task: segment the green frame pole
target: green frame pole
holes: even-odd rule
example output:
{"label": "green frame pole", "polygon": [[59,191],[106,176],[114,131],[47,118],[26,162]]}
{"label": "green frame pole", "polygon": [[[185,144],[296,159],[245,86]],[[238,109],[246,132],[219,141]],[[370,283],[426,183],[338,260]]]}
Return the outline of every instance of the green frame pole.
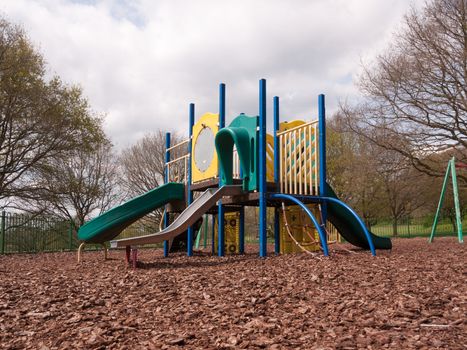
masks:
{"label": "green frame pole", "polygon": [[442,205],[443,203],[446,190],[449,176],[451,174],[453,189],[454,204],[456,213],[456,220],[458,237],[459,243],[463,243],[462,222],[460,208],[459,196],[458,192],[457,179],[455,167],[455,156],[449,160],[444,179],[441,193],[436,213],[433,224],[432,229],[428,242],[432,244],[436,230]]}
{"label": "green frame pole", "polygon": [[435,234],[440,212],[442,207],[447,186],[447,184],[450,172],[452,159],[448,162],[448,164],[443,182],[443,184],[439,201],[432,228],[431,232],[428,243],[432,243]]}
{"label": "green frame pole", "polygon": [[197,249],[199,249],[200,240],[201,236],[202,228],[201,226],[200,228],[197,232],[194,248]]}
{"label": "green frame pole", "polygon": [[3,210],[1,215],[1,219],[0,236],[1,234],[0,241],[1,246],[0,248],[0,252],[1,254],[5,254],[5,237],[6,219],[6,212],[4,211]]}
{"label": "green frame pole", "polygon": [[463,243],[462,222],[460,207],[459,196],[458,192],[457,179],[455,167],[455,159],[453,156],[452,160],[451,169],[451,174],[453,186],[453,190],[454,204],[456,213],[456,217],[458,236],[459,243]]}
{"label": "green frame pole", "polygon": [[208,227],[208,217],[206,214],[204,217],[204,234],[203,238],[204,242],[203,247],[206,248],[207,248],[207,243]]}
{"label": "green frame pole", "polygon": [[[199,249],[202,232],[204,231],[204,235],[203,233],[204,239],[204,248],[206,248],[207,242],[206,238],[207,228],[207,222],[208,218],[207,215],[204,215],[203,218],[203,223],[199,229],[197,233],[196,239],[195,242],[195,249]],[[203,227],[204,225],[204,229]]]}
{"label": "green frame pole", "polygon": [[70,219],[69,226],[69,238],[68,236],[69,240],[69,251],[72,251],[73,249],[73,223]]}

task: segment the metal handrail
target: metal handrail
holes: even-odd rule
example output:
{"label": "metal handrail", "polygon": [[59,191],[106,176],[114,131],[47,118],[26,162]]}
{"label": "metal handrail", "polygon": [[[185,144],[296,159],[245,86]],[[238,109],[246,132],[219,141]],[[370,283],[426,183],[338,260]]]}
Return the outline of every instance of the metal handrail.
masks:
{"label": "metal handrail", "polygon": [[189,157],[189,154],[187,154],[182,156],[181,156],[177,158],[165,163],[165,166],[169,165],[167,164],[171,164],[173,163]]}
{"label": "metal handrail", "polygon": [[167,148],[166,151],[167,152],[168,152],[176,148],[186,144],[190,142],[190,139],[185,139],[187,140],[182,141],[179,143]]}

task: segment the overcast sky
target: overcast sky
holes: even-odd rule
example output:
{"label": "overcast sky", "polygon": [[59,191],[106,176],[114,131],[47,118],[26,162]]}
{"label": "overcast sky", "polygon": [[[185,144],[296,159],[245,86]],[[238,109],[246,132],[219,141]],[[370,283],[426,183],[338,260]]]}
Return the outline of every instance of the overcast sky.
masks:
{"label": "overcast sky", "polygon": [[[205,112],[218,112],[218,86],[221,81],[227,84],[227,123],[240,112],[254,115],[258,114],[258,79],[267,78],[268,108],[270,112],[274,94],[281,97],[281,115],[283,120],[315,118],[317,109],[317,94],[326,93],[328,115],[335,111],[338,101],[358,99],[354,83],[360,71],[362,61],[367,62],[385,47],[411,5],[421,8],[423,0],[235,0],[231,1],[211,0],[94,0],[0,0],[0,12],[9,20],[22,25],[49,63],[50,72],[61,76],[66,82],[81,85],[94,110],[106,113],[105,128],[117,149],[129,146],[146,133],[159,129],[187,133],[188,103],[195,102],[197,118]],[[268,123],[272,125],[272,116],[269,112]]]}

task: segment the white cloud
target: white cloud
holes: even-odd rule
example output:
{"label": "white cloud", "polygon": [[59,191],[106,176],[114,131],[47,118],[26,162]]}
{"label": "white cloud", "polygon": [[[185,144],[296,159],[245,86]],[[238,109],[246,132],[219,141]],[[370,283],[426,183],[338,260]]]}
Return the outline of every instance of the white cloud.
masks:
{"label": "white cloud", "polygon": [[[240,112],[256,115],[258,78],[268,78],[268,96],[281,95],[283,119],[299,117],[310,118],[315,111],[318,93],[327,93],[328,111],[332,111],[339,100],[356,97],[352,83],[359,71],[361,58],[369,59],[385,46],[410,4],[405,0],[386,1],[382,0],[294,0],[219,1],[213,0],[184,1],[178,0],[153,1],[149,0],[134,1],[114,0],[95,1],[89,0],[2,0],[0,10],[11,20],[24,26],[33,41],[39,45],[53,72],[58,74],[66,81],[80,84],[95,110],[107,113],[106,130],[118,148],[131,144],[145,133],[159,128],[187,132],[188,103],[195,102],[198,117],[201,113],[217,110],[219,81],[227,84],[228,120]],[[415,5],[420,6],[423,0],[416,0]]]}

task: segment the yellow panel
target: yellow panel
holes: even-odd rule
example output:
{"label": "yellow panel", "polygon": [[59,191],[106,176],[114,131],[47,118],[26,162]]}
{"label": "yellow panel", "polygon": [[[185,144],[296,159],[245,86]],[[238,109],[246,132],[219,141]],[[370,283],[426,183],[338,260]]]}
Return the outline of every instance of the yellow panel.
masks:
{"label": "yellow panel", "polygon": [[[319,244],[319,238],[311,220],[301,207],[297,206],[288,206],[286,209],[286,217],[289,229],[296,241],[305,249],[309,251],[316,251],[320,249]],[[283,213],[281,213],[280,220],[280,253],[284,254],[302,252],[302,249],[292,240],[287,231],[283,217]],[[315,205],[307,205],[307,206],[319,221],[319,211]]]}
{"label": "yellow panel", "polygon": [[266,134],[266,157],[267,161],[266,166],[266,181],[271,182],[275,181],[274,180],[274,138],[271,134]]}
{"label": "yellow panel", "polygon": [[[224,246],[225,248],[225,254],[232,254],[239,253],[239,243],[240,245],[239,236],[240,212],[230,212],[224,214],[225,222],[224,228],[225,240]],[[215,254],[218,250],[218,216],[216,216],[215,221]]]}
{"label": "yellow panel", "polygon": [[[301,214],[302,226],[302,239],[301,243],[303,244],[304,248],[310,251],[316,251],[320,249],[319,243],[319,236],[317,231],[309,216],[302,210]],[[317,205],[312,205],[307,205],[307,206],[320,223],[320,214]]]}
{"label": "yellow panel", "polygon": [[203,115],[193,127],[192,152],[191,162],[192,168],[192,183],[214,178],[218,177],[218,164],[217,153],[215,149],[215,143],[212,144],[214,151],[213,157],[209,165],[205,171],[201,171],[196,165],[195,162],[196,142],[202,130],[206,128],[210,128],[213,134],[216,135],[218,130],[218,114],[211,113],[207,113]]}

